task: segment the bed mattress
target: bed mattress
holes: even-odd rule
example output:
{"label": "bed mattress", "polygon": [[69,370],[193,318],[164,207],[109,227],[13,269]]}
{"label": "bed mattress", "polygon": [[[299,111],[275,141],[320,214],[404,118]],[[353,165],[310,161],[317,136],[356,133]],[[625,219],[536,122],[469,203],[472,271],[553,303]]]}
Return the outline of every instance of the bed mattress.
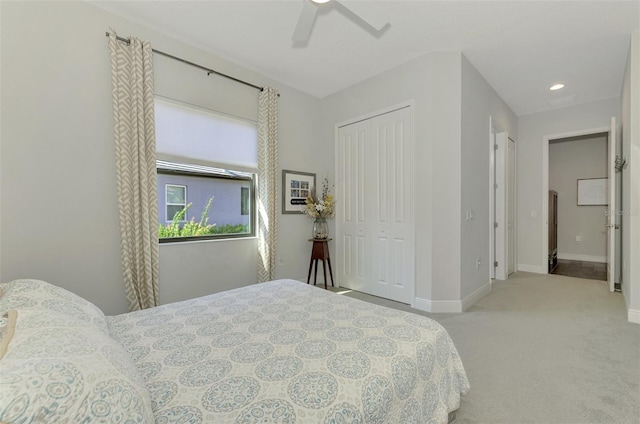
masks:
{"label": "bed mattress", "polygon": [[277,423],[447,423],[449,413],[459,407],[461,396],[470,388],[461,360],[451,339],[443,327],[435,321],[422,316],[375,305],[323,290],[292,280],[277,280],[150,309],[107,318],[110,334],[128,351],[150,390],[155,423],[197,423],[201,422],[240,423],[262,422]]}

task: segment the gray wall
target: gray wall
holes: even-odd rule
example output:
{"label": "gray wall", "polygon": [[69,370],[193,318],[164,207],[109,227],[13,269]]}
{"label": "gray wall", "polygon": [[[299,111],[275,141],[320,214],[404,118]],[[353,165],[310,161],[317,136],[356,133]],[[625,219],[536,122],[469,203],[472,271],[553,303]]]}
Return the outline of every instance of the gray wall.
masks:
{"label": "gray wall", "polygon": [[[113,144],[110,61],[104,32],[111,26],[122,36],[132,34],[151,42],[153,47],[261,85],[270,85],[279,90],[279,167],[328,175],[333,166],[331,151],[327,151],[320,134],[320,103],[317,99],[144,26],[124,19],[84,2],[2,2],[0,37],[2,53],[1,74],[2,110],[0,181],[1,189],[0,239],[3,247],[0,280],[7,281],[17,278],[39,278],[71,290],[95,303],[109,314],[126,312],[126,305],[121,270]],[[166,303],[254,283],[257,279],[257,243],[255,237],[222,241],[164,244],[160,248],[160,301]],[[154,59],[157,94],[251,120],[257,120],[257,91],[156,55]],[[307,240],[313,223],[303,216],[280,215],[276,277],[305,278],[310,250]],[[44,220],[41,211],[44,205],[58,205],[49,209]]]}
{"label": "gray wall", "polygon": [[[414,163],[416,188],[414,200],[416,235],[415,239],[416,267],[416,297],[428,300],[459,300],[460,262],[460,229],[459,224],[460,194],[460,53],[434,53],[411,61],[325,98],[322,102],[325,126],[323,133],[326,149],[333,152],[335,148],[334,128],[339,123],[393,106],[410,100],[414,101],[415,153]],[[434,175],[448,175],[445,179],[434,180]]]}
{"label": "gray wall", "polygon": [[[416,245],[416,301],[420,305],[421,300],[437,302],[459,301],[489,283],[489,115],[513,136],[517,137],[517,119],[515,115],[465,57],[459,53],[434,53],[414,60],[326,98],[322,102],[328,127],[333,128],[336,124],[409,100],[415,101],[415,174],[416,182],[415,205]],[[465,222],[462,210],[475,209],[475,221]],[[481,270],[476,270],[475,264],[478,257],[482,258]],[[327,133],[326,137],[333,141],[333,134]]]}
{"label": "gray wall", "polygon": [[622,270],[622,289],[629,313],[629,319],[640,324],[640,176],[640,32],[635,32],[632,37],[621,96],[621,124],[622,154],[627,157],[628,165],[622,172],[623,202],[621,213],[621,230],[623,245]]}
{"label": "gray wall", "polygon": [[533,114],[518,117],[517,170],[517,241],[518,269],[546,273],[547,267],[547,249],[543,245],[543,233],[546,229],[545,224],[547,218],[542,214],[543,198],[549,194],[543,192],[543,140],[545,136],[609,127],[612,116],[619,116],[620,102],[617,98]]}
{"label": "gray wall", "polygon": [[[606,210],[609,206],[577,206],[577,179],[607,178],[608,136],[604,135],[550,141],[549,148],[549,188],[558,192],[558,258],[565,259],[606,262],[607,242],[606,238],[607,232],[604,226],[607,222]],[[577,235],[582,240],[576,241]]]}
{"label": "gray wall", "polygon": [[[489,283],[490,279],[490,270],[489,249],[491,232],[489,214],[490,184],[489,180],[490,160],[490,116],[493,120],[494,125],[507,132],[512,139],[518,141],[517,118],[513,112],[467,59],[462,56],[462,160],[461,215],[460,219],[461,233],[461,298],[463,299]],[[467,210],[473,210],[474,220],[465,220]],[[480,270],[475,267],[477,259],[481,260]]]}

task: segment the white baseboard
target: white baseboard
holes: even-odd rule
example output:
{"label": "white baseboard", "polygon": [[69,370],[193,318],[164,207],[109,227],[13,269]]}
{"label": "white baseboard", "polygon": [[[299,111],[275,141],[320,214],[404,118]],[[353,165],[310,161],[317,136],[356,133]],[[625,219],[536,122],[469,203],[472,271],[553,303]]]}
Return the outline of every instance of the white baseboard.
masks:
{"label": "white baseboard", "polygon": [[640,310],[636,309],[629,309],[628,312],[628,321],[633,323],[637,323],[640,324]]}
{"label": "white baseboard", "polygon": [[558,253],[558,259],[568,260],[583,261],[590,262],[607,263],[607,259],[605,256],[585,255],[581,254],[565,253]]}
{"label": "white baseboard", "polygon": [[547,270],[543,267],[535,265],[523,264],[518,264],[517,266],[517,270],[520,271],[536,273],[541,274],[548,274]]}
{"label": "white baseboard", "polygon": [[426,299],[419,298],[415,297],[414,308],[428,312],[435,313],[458,313],[462,312],[462,307],[460,301],[434,301]]}
{"label": "white baseboard", "polygon": [[431,312],[431,301],[424,299],[416,297],[415,296],[414,301],[414,302],[412,306],[413,308],[428,312]]}
{"label": "white baseboard", "polygon": [[462,306],[462,311],[465,311],[479,300],[491,292],[491,280],[484,285],[479,288],[469,295],[462,299],[461,308]]}

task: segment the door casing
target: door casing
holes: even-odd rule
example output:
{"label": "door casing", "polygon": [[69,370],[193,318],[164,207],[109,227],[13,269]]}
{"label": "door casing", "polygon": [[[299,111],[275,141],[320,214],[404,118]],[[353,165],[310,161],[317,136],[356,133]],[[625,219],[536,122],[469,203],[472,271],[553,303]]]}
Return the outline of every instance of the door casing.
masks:
{"label": "door casing", "polygon": [[549,184],[549,144],[550,140],[592,135],[595,134],[610,133],[611,127],[599,127],[597,128],[587,129],[547,135],[543,136],[542,167],[543,178],[542,191],[542,208],[541,212],[542,228],[541,262],[539,266],[539,273],[548,274],[548,240],[549,224],[548,220],[549,208],[548,200]]}
{"label": "door casing", "polygon": [[516,242],[516,188],[517,184],[516,177],[516,142],[511,139],[506,131],[496,133],[495,138],[497,148],[494,149],[495,153],[495,214],[493,230],[495,250],[495,260],[497,264],[495,268],[495,278],[499,280],[506,280],[511,272],[516,270],[517,257]]}

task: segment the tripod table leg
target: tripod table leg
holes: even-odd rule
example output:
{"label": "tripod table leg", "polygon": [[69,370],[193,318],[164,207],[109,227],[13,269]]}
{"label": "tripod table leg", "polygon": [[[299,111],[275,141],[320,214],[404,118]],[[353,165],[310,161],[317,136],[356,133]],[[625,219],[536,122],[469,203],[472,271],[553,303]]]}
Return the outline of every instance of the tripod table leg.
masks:
{"label": "tripod table leg", "polygon": [[315,259],[314,262],[315,262],[314,277],[314,287],[316,284],[317,279],[318,263],[318,259]]}
{"label": "tripod table leg", "polygon": [[310,262],[308,274],[307,283],[308,284],[310,283],[310,279],[313,266],[313,259],[311,259]]}
{"label": "tripod table leg", "polygon": [[327,273],[326,260],[323,260],[323,271],[324,279],[325,291],[327,288]]}

